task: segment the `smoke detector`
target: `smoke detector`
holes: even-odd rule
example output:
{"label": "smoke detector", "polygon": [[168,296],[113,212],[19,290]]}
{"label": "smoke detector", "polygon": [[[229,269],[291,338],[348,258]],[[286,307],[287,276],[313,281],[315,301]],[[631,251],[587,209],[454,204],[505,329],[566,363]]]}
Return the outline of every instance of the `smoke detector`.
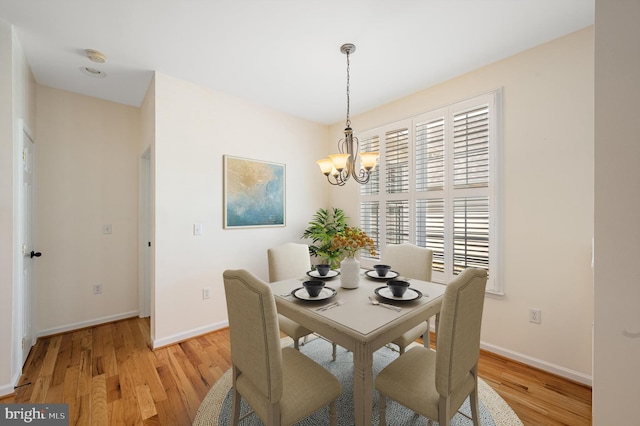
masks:
{"label": "smoke detector", "polygon": [[90,49],[85,49],[85,53],[87,57],[87,58],[96,63],[102,63],[106,62],[106,56],[102,53],[96,50]]}

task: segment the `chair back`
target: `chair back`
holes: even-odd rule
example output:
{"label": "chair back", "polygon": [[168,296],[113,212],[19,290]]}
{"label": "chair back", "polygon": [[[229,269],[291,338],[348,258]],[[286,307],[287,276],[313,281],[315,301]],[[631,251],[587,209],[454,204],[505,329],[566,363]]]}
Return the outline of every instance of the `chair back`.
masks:
{"label": "chair back", "polygon": [[278,281],[293,278],[302,278],[311,268],[309,249],[308,244],[288,243],[284,244],[267,250],[269,270],[269,278],[270,282]]}
{"label": "chair back", "polygon": [[406,277],[426,281],[431,281],[432,269],[432,262],[433,254],[432,250],[409,243],[401,244],[390,244],[385,247],[384,256],[384,263],[390,265],[393,270]]}
{"label": "chair back", "polygon": [[264,397],[274,403],[280,402],[283,390],[282,356],[277,313],[275,301],[270,286],[246,270],[227,270],[223,274],[230,332],[231,358],[233,365],[252,382]]}
{"label": "chair back", "polygon": [[448,396],[467,378],[477,364],[479,358],[481,323],[487,277],[486,269],[467,268],[447,285],[443,299],[440,316],[436,348],[436,389],[441,396]]}

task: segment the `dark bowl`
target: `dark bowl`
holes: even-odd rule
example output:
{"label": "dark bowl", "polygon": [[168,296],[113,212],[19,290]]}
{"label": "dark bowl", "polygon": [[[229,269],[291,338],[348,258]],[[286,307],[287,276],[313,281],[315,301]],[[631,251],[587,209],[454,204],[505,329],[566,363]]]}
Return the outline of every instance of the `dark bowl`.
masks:
{"label": "dark bowl", "polygon": [[408,281],[396,280],[391,280],[387,282],[387,285],[394,297],[402,297],[408,288],[409,288],[410,284]]}
{"label": "dark bowl", "polygon": [[320,293],[325,284],[323,281],[315,280],[310,280],[312,281],[307,281],[303,282],[303,286],[307,291],[310,297],[317,297]]}
{"label": "dark bowl", "polygon": [[382,277],[386,276],[386,275],[390,270],[391,269],[390,265],[385,265],[379,264],[381,265],[374,265],[373,267],[379,276]]}
{"label": "dark bowl", "polygon": [[326,276],[330,270],[331,269],[330,265],[326,264],[319,264],[317,265],[316,266],[316,271],[317,269],[319,275],[322,276]]}

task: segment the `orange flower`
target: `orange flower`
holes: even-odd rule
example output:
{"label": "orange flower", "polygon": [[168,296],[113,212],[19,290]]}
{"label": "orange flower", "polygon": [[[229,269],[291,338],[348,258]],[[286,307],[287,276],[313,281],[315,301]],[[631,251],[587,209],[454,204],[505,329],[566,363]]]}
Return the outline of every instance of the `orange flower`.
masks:
{"label": "orange flower", "polygon": [[359,249],[367,249],[372,257],[376,255],[375,246],[375,242],[365,232],[358,228],[347,227],[344,234],[335,234],[332,241],[332,250],[339,249],[344,251],[347,253],[347,257],[353,257]]}

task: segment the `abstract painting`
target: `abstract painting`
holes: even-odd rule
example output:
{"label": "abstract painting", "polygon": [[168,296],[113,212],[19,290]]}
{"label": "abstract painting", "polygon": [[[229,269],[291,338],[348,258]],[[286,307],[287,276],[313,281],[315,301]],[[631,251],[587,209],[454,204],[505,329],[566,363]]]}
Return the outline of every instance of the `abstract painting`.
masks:
{"label": "abstract painting", "polygon": [[264,227],[285,226],[285,165],[281,164],[224,155],[224,228]]}

